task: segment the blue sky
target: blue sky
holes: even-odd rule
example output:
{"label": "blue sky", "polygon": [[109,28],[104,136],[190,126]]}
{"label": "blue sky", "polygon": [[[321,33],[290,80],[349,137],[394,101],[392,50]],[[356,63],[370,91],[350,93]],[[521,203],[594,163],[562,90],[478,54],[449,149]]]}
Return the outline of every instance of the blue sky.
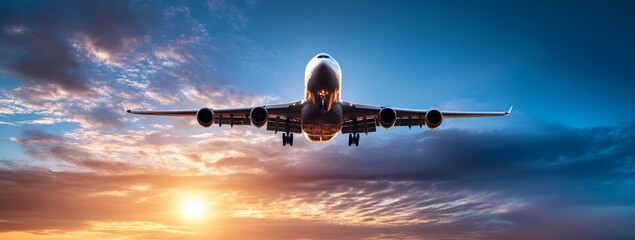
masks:
{"label": "blue sky", "polygon": [[[635,219],[633,183],[635,138],[633,92],[635,85],[635,17],[630,13],[634,6],[629,1],[400,1],[208,1],[101,2],[69,1],[7,1],[0,3],[0,187],[0,237],[33,239],[55,233],[64,239],[90,237],[109,239],[132,235],[138,238],[251,238],[264,232],[262,239],[299,238],[359,238],[506,239],[520,235],[533,239],[632,239],[635,233],[627,224]],[[407,108],[439,108],[443,110],[503,111],[513,104],[515,112],[507,118],[449,119],[436,131],[421,129],[389,129],[362,137],[360,148],[349,148],[341,135],[327,144],[313,144],[300,137],[293,148],[282,148],[278,135],[251,127],[201,129],[192,118],[155,118],[124,115],[120,102],[134,108],[157,109],[249,106],[292,101],[302,99],[304,69],[309,59],[319,52],[327,52],[337,59],[343,70],[343,97],[346,101]],[[184,191],[202,197],[212,210],[205,222],[177,221],[175,204]],[[292,232],[279,226],[296,226]],[[59,193],[45,191],[53,186]]]}
{"label": "blue sky", "polygon": [[[578,4],[562,2],[554,3],[547,2],[523,3],[502,1],[485,4],[477,2],[411,2],[388,6],[380,2],[283,2],[256,3],[245,11],[251,17],[241,33],[250,38],[264,53],[256,60],[263,69],[242,71],[236,78],[249,84],[252,90],[275,94],[287,99],[299,98],[302,81],[291,81],[301,75],[307,57],[321,51],[329,52],[339,60],[346,75],[344,83],[345,95],[349,100],[413,107],[439,106],[448,101],[472,100],[500,110],[512,103],[529,118],[536,118],[577,127],[586,127],[633,121],[632,112],[619,111],[633,106],[628,100],[633,78],[632,64],[633,48],[632,25],[623,9],[629,9],[621,3],[607,4],[596,3]],[[606,111],[602,118],[588,118],[588,111],[592,109],[602,109]],[[391,91],[395,94],[379,94],[384,91]],[[229,59],[232,63],[243,60]],[[234,64],[228,68],[241,67]],[[362,87],[362,91],[353,91]]]}

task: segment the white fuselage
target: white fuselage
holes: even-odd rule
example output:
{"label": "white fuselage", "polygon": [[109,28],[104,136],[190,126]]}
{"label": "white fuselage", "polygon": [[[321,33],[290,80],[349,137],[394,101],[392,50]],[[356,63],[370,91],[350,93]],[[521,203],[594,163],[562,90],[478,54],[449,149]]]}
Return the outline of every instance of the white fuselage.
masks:
{"label": "white fuselage", "polygon": [[305,71],[305,90],[304,105],[302,109],[302,129],[308,140],[315,142],[327,142],[334,138],[341,129],[342,125],[342,106],[339,104],[341,100],[341,88],[342,74],[339,64],[329,55],[325,53],[320,53],[310,60]]}

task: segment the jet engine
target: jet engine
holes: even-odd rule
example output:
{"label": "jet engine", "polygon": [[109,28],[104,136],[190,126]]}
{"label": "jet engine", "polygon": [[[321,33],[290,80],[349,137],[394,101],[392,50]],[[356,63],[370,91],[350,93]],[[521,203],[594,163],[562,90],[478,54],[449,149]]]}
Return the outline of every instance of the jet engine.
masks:
{"label": "jet engine", "polygon": [[396,122],[396,113],[394,109],[390,108],[383,108],[378,112],[378,117],[379,123],[383,128],[388,129],[394,126]]}
{"label": "jet engine", "polygon": [[250,116],[251,124],[259,128],[263,127],[266,124],[268,120],[268,111],[263,107],[254,107],[250,112]]}
{"label": "jet engine", "polygon": [[425,123],[426,127],[430,129],[434,129],[440,126],[443,120],[443,115],[440,111],[435,109],[432,109],[428,111],[425,116]]}
{"label": "jet engine", "polygon": [[208,108],[202,108],[197,111],[196,118],[199,124],[204,127],[210,127],[214,122],[214,118],[215,118],[213,110]]}

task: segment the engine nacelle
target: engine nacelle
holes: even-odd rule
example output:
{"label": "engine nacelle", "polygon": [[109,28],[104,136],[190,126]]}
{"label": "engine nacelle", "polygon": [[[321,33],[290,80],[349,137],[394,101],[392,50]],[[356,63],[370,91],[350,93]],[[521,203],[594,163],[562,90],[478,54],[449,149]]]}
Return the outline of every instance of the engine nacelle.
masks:
{"label": "engine nacelle", "polygon": [[394,109],[390,108],[384,108],[379,111],[378,116],[378,121],[380,125],[381,126],[386,129],[388,129],[394,126],[396,122],[396,113]]}
{"label": "engine nacelle", "polygon": [[426,127],[430,129],[434,129],[440,126],[443,120],[443,115],[440,111],[435,109],[432,109],[428,111],[425,116],[425,123]]}
{"label": "engine nacelle", "polygon": [[214,122],[215,117],[214,114],[213,110],[208,108],[202,108],[197,111],[196,118],[199,124],[204,127],[210,127]]}
{"label": "engine nacelle", "polygon": [[268,120],[268,111],[263,107],[254,107],[250,112],[250,116],[251,124],[259,128],[263,127],[267,122]]}

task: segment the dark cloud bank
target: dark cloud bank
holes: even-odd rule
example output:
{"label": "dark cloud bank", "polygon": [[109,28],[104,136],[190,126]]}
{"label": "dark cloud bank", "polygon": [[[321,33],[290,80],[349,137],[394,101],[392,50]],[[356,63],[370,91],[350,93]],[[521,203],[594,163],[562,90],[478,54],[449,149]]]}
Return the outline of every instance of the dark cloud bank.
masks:
{"label": "dark cloud bank", "polygon": [[119,1],[68,1],[7,1],[0,3],[0,51],[4,57],[0,61],[1,67],[9,72],[18,76],[27,83],[48,83],[57,85],[71,91],[82,92],[88,90],[85,68],[77,58],[70,38],[85,38],[91,42],[97,50],[104,51],[116,56],[123,51],[127,41],[140,38],[150,29],[150,22],[156,19],[151,13],[141,6]]}
{"label": "dark cloud bank", "polygon": [[[634,160],[635,151],[635,123],[623,126],[582,129],[554,126],[535,132],[440,130],[418,134],[406,135],[355,149],[332,146],[292,164],[274,164],[265,159],[236,162],[265,169],[265,174],[238,174],[223,178],[150,175],[100,176],[92,174],[53,172],[32,169],[4,170],[0,176],[0,216],[11,223],[0,222],[0,229],[4,231],[49,228],[68,230],[66,224],[78,226],[86,221],[106,218],[110,219],[144,210],[135,210],[124,198],[121,203],[104,201],[99,203],[104,209],[119,208],[123,211],[105,211],[98,214],[74,208],[89,200],[84,197],[87,192],[102,191],[124,183],[150,184],[157,191],[187,184],[214,189],[228,189],[245,192],[261,199],[272,201],[282,195],[303,196],[307,199],[318,198],[319,194],[344,188],[359,189],[357,196],[370,196],[377,201],[387,197],[409,196],[405,202],[380,208],[370,201],[365,207],[351,203],[332,207],[333,212],[340,208],[366,208],[374,210],[368,217],[394,214],[395,209],[409,209],[458,200],[455,196],[486,195],[478,201],[453,208],[419,210],[419,216],[446,218],[453,221],[383,227],[375,226],[361,227],[297,221],[255,220],[254,227],[239,233],[249,236],[265,229],[281,229],[280,238],[309,237],[324,237],[325,231],[331,228],[334,237],[407,237],[441,239],[631,239],[635,237],[635,231],[629,224],[635,222]],[[28,141],[48,139],[58,141],[58,137],[30,131],[25,133],[21,143],[29,150]],[[511,203],[510,207],[492,214],[464,214]],[[425,192],[431,201],[420,201],[412,193]],[[69,211],[69,202],[73,202],[73,211]],[[42,189],[56,189],[51,192]],[[253,220],[240,220],[246,223]]]}

